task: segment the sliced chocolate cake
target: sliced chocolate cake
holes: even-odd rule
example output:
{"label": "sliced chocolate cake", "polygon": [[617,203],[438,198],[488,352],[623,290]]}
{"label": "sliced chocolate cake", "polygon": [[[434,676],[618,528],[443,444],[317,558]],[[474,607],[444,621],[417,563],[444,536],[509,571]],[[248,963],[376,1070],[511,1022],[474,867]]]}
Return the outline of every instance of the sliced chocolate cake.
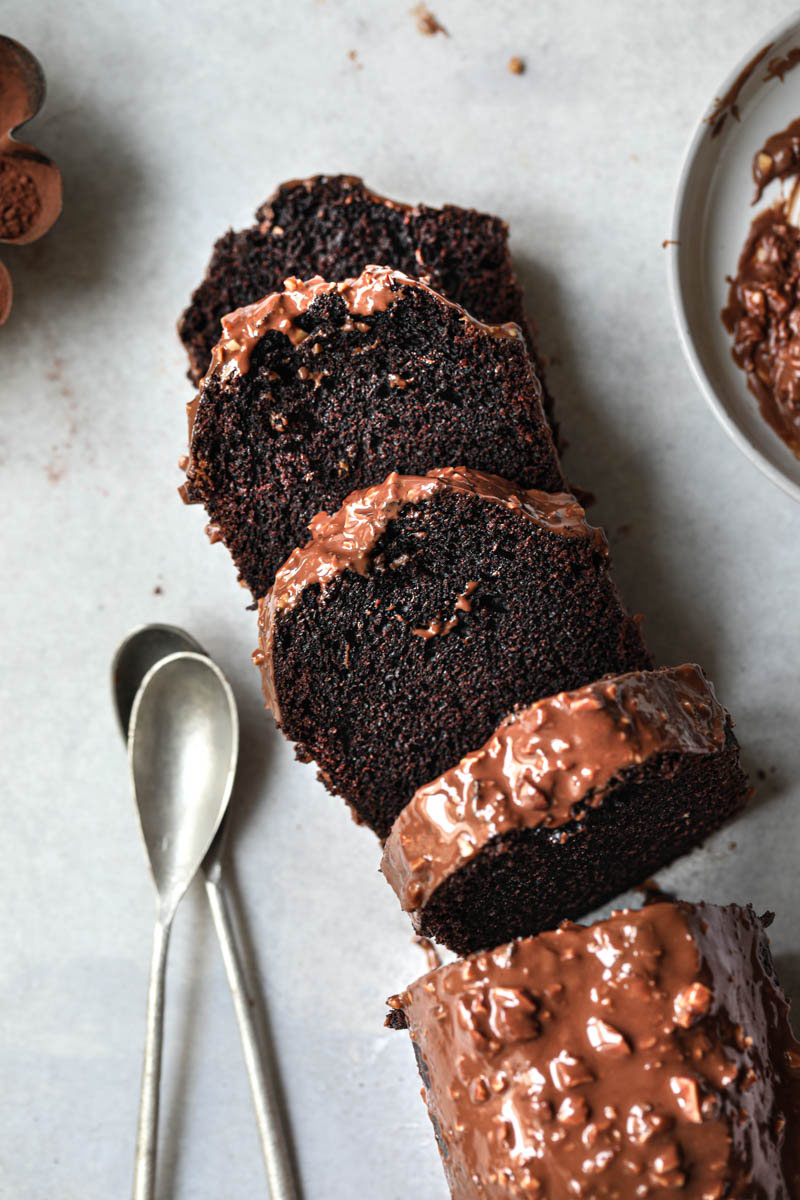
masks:
{"label": "sliced chocolate cake", "polygon": [[310,519],[321,510],[334,511],[353,488],[379,483],[391,471],[416,474],[450,461],[505,475],[528,487],[557,490],[564,486],[552,438],[541,408],[541,390],[516,325],[485,326],[414,278],[386,268],[370,266],[356,278],[340,282],[286,280],[286,289],[225,317],[223,334],[190,412],[190,451],[184,495],[189,502],[203,502],[209,514],[211,538],[226,542],[242,578],[257,599],[265,594],[278,567],[295,545],[306,542]]}
{"label": "sliced chocolate cake", "polygon": [[[317,274],[336,282],[359,274],[368,263],[382,263],[427,281],[437,291],[456,302],[480,320],[490,324],[515,322],[523,331],[544,387],[544,373],[525,314],[522,294],[508,255],[508,226],[497,217],[451,205],[439,209],[398,203],[375,194],[356,176],[320,176],[284,183],[256,213],[256,225],[239,232],[230,231],[217,241],[205,276],[179,323],[179,333],[189,355],[191,380],[197,384],[208,369],[224,315],[282,289],[287,276],[306,278]],[[545,409],[552,419],[552,404],[545,394]]]}
{"label": "sliced chocolate cake", "polygon": [[699,667],[690,665],[614,676],[542,700],[509,716],[486,743],[432,782],[420,788],[395,821],[385,845],[382,869],[419,932],[462,954],[535,933],[590,911],[700,842],[745,802],[747,787],[729,717]]}
{"label": "sliced chocolate cake", "polygon": [[390,1001],[389,1025],[409,1029],[453,1200],[501,1200],[528,1196],[542,1200],[636,1200],[668,1194],[699,1200],[795,1200],[800,1194],[800,1047],[791,1030],[786,1001],[774,974],[763,921],[749,908],[660,903],[638,911],[622,911],[590,927],[572,925],[437,968]]}
{"label": "sliced chocolate cake", "polygon": [[514,707],[606,675],[651,666],[636,621],[625,611],[609,575],[608,548],[602,532],[587,525],[582,509],[571,495],[522,490],[497,477],[449,467],[422,476],[391,475],[383,484],[353,494],[332,518],[321,514],[312,523],[312,541],[290,554],[260,610],[261,647],[257,654],[268,704],[302,760],[316,760],[324,783],[350,801],[356,815],[383,837],[417,788],[479,746]]}

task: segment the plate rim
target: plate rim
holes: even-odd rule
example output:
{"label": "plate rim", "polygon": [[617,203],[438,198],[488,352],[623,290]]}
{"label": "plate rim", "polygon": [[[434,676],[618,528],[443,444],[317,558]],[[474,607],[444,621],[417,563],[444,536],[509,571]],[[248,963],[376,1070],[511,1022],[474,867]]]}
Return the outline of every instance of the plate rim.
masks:
{"label": "plate rim", "polygon": [[800,38],[800,10],[795,11],[762,35],[736,63],[715,91],[715,99],[704,107],[702,115],[693,127],[682,157],[672,204],[667,263],[668,286],[672,311],[681,347],[694,379],[716,419],[729,437],[749,461],[786,494],[800,504],[800,484],[791,479],[762,452],[739,427],[727,411],[701,361],[686,313],[679,263],[678,235],[686,203],[687,190],[702,145],[707,135],[707,121],[718,96],[725,96],[746,67],[763,46],[783,39],[796,27]]}

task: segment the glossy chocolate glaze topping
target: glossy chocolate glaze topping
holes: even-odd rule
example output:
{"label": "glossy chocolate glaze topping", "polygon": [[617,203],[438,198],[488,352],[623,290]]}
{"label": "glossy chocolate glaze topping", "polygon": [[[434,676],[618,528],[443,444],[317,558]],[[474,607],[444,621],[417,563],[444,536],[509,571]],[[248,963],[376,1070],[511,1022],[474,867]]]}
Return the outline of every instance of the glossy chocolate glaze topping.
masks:
{"label": "glossy chocolate glaze topping", "polygon": [[[295,605],[306,588],[316,584],[324,590],[334,578],[348,570],[363,575],[369,571],[372,553],[391,520],[407,505],[420,503],[443,491],[472,495],[489,502],[500,504],[555,535],[589,539],[601,554],[608,555],[608,544],[601,529],[590,526],[580,505],[570,493],[548,493],[518,487],[499,477],[470,469],[447,467],[434,470],[423,476],[404,476],[392,472],[382,484],[351,493],[336,514],[319,513],[310,523],[311,541],[295,549],[277,573],[272,588],[259,603],[260,644],[252,659],[261,670],[266,704],[279,720],[279,709],[272,673],[272,636],[277,613]],[[445,633],[444,627],[413,631],[422,637]],[[454,606],[470,604],[466,588],[464,594],[454,599]]]}
{"label": "glossy chocolate glaze topping", "polygon": [[766,186],[776,178],[783,178],[797,173],[800,168],[800,119],[792,121],[786,129],[770,136],[754,156],[752,167],[753,178],[756,185],[756,191],[753,203],[758,202]]}
{"label": "glossy chocolate glaze topping", "polygon": [[800,230],[789,221],[786,205],[782,202],[756,215],[740,258],[736,278],[731,281],[727,307],[722,312],[723,323],[733,336],[732,354],[736,363],[746,374],[749,388],[756,397],[763,417],[796,455],[800,455]]}
{"label": "glossy chocolate glaze topping", "polygon": [[568,1200],[631,1200],[679,1193],[688,1200],[795,1200],[800,1194],[800,1046],[791,1035],[787,1004],[771,971],[762,923],[748,907],[656,903],[640,911],[622,911],[590,927],[572,925],[437,968],[390,1001],[390,1024],[408,1027],[416,1049],[428,1105],[454,1200]]}
{"label": "glossy chocolate glaze topping", "polygon": [[[295,346],[301,344],[309,335],[296,321],[318,297],[334,292],[343,298],[350,315],[363,317],[386,310],[404,288],[409,287],[433,291],[426,284],[399,271],[370,264],[359,277],[329,283],[319,275],[305,281],[292,277],[284,280],[284,291],[272,294],[257,302],[237,310],[222,319],[223,334],[213,352],[209,373],[218,373],[224,378],[233,370],[246,375],[254,346],[268,330],[277,330],[285,334]],[[498,337],[522,338],[521,332],[516,325],[484,325],[462,311],[465,319]],[[460,307],[437,294],[438,299],[452,307]]]}
{"label": "glossy chocolate glaze topping", "polygon": [[440,884],[495,838],[514,829],[564,826],[587,808],[600,806],[609,787],[624,772],[662,753],[710,754],[725,746],[726,715],[699,666],[689,665],[608,677],[573,691],[550,696],[507,717],[487,742],[433,782],[419,789],[397,818],[385,845],[382,870],[408,912],[424,907]]}
{"label": "glossy chocolate glaze topping", "polygon": [[525,490],[497,476],[461,467],[436,468],[423,477],[391,473],[382,484],[351,493],[336,514],[319,513],[310,523],[311,539],[305,546],[295,549],[276,575],[274,584],[262,607],[277,610],[294,605],[305,588],[315,583],[325,587],[332,578],[346,570],[366,575],[374,547],[392,519],[405,506],[423,501],[444,490],[473,495],[488,502],[500,504],[557,535],[590,538],[605,555],[609,552],[603,531],[587,524],[584,511],[572,495],[567,493],[546,493],[533,489]]}

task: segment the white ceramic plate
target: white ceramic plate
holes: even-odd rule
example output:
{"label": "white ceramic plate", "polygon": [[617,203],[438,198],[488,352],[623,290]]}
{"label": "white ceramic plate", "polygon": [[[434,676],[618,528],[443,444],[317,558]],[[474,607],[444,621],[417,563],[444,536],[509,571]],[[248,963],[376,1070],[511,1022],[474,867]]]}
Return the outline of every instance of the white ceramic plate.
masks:
{"label": "white ceramic plate", "polygon": [[800,63],[783,78],[766,79],[769,62],[800,46],[800,14],[796,13],[762,38],[732,71],[714,95],[725,97],[754,57],[769,43],[773,45],[744,82],[737,100],[739,120],[729,114],[717,136],[712,136],[713,125],[708,119],[715,106],[711,104],[694,134],[685,157],[675,198],[668,262],[672,304],[684,352],[700,386],[717,418],[745,455],[782,489],[800,501],[800,463],[761,416],[744,375],[731,358],[731,339],[719,316],[729,294],[726,276],[734,274],[754,213],[778,199],[781,183],[775,182],[767,188],[758,206],[751,207],[754,189],[751,171],[752,157],[769,135],[778,132],[800,115]]}

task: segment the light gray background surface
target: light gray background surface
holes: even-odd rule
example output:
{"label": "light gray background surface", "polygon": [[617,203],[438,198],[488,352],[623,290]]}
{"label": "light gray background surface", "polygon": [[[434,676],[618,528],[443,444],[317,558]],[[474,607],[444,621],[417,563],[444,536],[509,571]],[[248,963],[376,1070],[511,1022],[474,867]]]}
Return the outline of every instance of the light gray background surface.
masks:
{"label": "light gray background surface", "polygon": [[[201,510],[183,508],[176,494],[190,388],[174,324],[219,232],[244,223],[280,180],[321,170],[362,173],[374,188],[402,199],[475,205],[504,215],[552,370],[571,478],[599,496],[590,517],[607,528],[624,597],[646,616],[646,634],[661,663],[703,662],[735,716],[748,767],[766,773],[748,814],[661,877],[690,898],[748,901],[778,911],[772,940],[786,984],[799,990],[798,666],[798,508],[743,459],[709,415],[681,357],[669,310],[664,261],[674,180],[692,127],[730,67],[787,9],[779,3],[485,3],[438,0],[432,7],[453,36],[422,38],[405,0],[380,3],[102,3],[11,0],[2,27],[40,55],[50,84],[46,108],[25,133],[63,168],[66,208],[56,228],[34,247],[1,251],[17,285],[14,312],[0,334],[4,618],[2,624],[3,895],[0,922],[0,1197],[108,1200],[130,1189],[153,901],[108,692],[108,664],[119,637],[140,621],[169,620],[191,629],[231,676],[241,708],[244,738],[234,845],[235,881],[269,1007],[308,1200],[443,1200],[445,1189],[407,1038],[382,1030],[383,999],[426,969],[423,957],[378,870],[378,846],[274,734],[249,657],[256,626],[223,548],[206,543]],[[264,1180],[232,1009],[202,891],[191,891],[174,928],[168,992],[160,1196],[175,1199],[264,1195]],[[505,70],[512,53],[528,62],[521,78]],[[800,97],[800,69],[784,84]]]}

